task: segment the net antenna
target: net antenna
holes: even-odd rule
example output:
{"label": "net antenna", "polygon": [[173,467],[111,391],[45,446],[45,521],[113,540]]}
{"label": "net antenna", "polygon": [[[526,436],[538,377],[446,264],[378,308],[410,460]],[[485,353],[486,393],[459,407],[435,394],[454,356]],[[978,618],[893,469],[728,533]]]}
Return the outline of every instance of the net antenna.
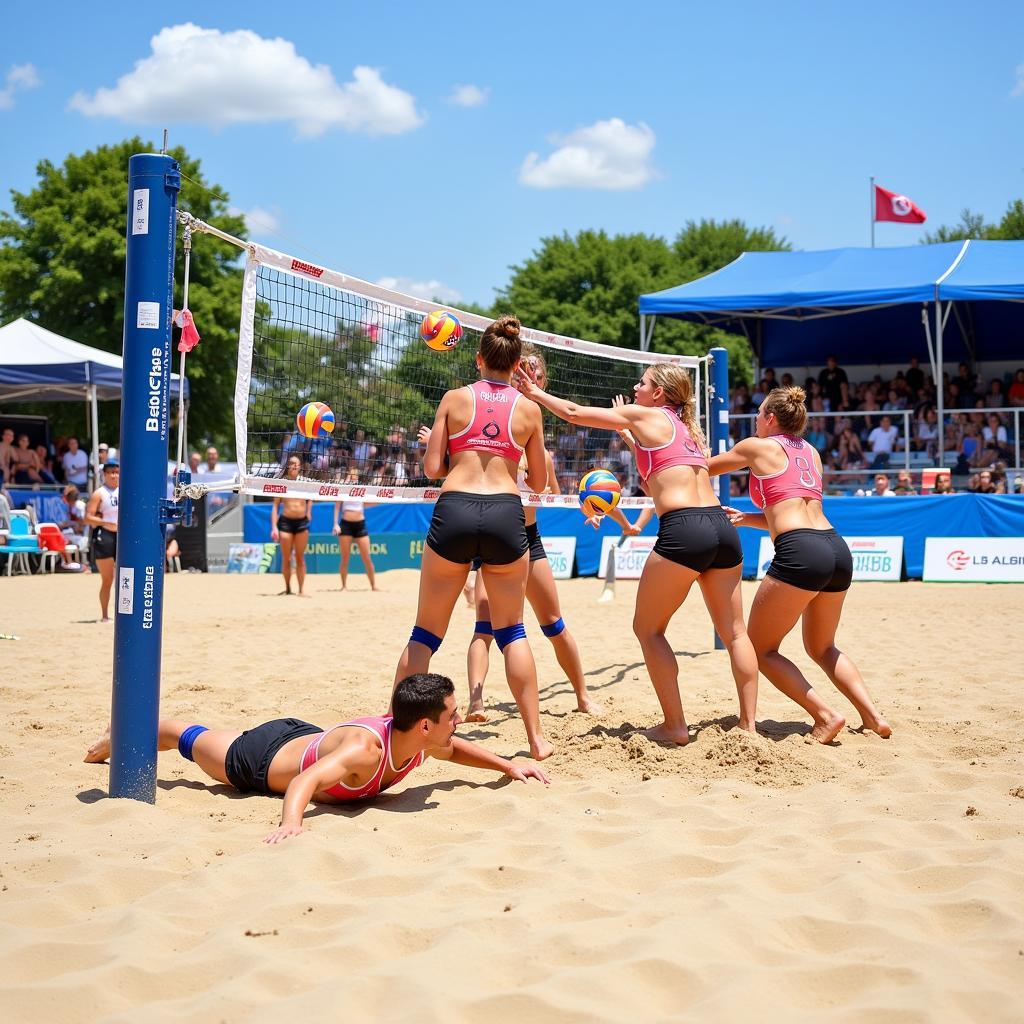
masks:
{"label": "net antenna", "polygon": [[[223,486],[254,494],[331,501],[357,497],[378,502],[435,501],[441,490],[422,476],[418,428],[431,425],[438,402],[446,391],[478,379],[474,356],[490,318],[427,298],[413,296],[231,236],[183,212],[178,220],[194,233],[207,233],[236,245],[245,252],[234,409],[238,478]],[[659,362],[680,366],[692,373],[695,399],[709,436],[707,377],[708,357],[644,352],[522,327],[520,337],[545,359],[550,392],[583,405],[609,407],[617,395],[629,396],[646,367]],[[588,469],[610,467],[627,484],[635,484],[635,466],[615,432],[578,427],[545,415],[545,444],[552,454],[562,494],[523,493],[524,503],[543,507],[577,505],[577,482]],[[454,313],[462,325],[462,338],[455,349],[439,352],[426,347],[419,334],[424,315],[442,308]],[[308,402],[325,402],[335,415],[333,433],[307,438],[296,427],[296,413]],[[293,455],[301,460],[299,479],[287,479],[284,468]],[[620,507],[650,506],[647,497],[623,497]],[[192,484],[185,491],[191,498],[219,485]]]}

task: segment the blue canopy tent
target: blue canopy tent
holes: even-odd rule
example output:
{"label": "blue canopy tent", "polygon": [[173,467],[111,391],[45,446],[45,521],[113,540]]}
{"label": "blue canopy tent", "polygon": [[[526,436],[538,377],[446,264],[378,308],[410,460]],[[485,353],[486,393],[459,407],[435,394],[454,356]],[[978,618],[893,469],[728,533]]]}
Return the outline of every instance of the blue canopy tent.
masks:
{"label": "blue canopy tent", "polygon": [[[0,402],[28,402],[44,399],[54,401],[85,400],[89,405],[93,448],[92,463],[97,465],[98,423],[97,400],[120,399],[122,391],[122,356],[84,345],[54,333],[31,321],[18,319],[0,328]],[[181,388],[178,374],[171,374],[171,395],[176,399]],[[184,380],[184,396],[188,398],[188,381]]]}
{"label": "blue canopy tent", "polygon": [[[1024,241],[967,241],[893,248],[855,248],[802,252],[745,252],[721,270],[686,284],[640,297],[641,348],[649,349],[657,317],[672,317],[710,325],[748,338],[759,365],[822,365],[828,355],[836,355],[847,365],[878,364],[915,355],[930,362],[934,379],[939,383],[945,359],[976,361],[1019,358],[1024,351]],[[942,389],[938,389],[938,413],[943,416]]]}

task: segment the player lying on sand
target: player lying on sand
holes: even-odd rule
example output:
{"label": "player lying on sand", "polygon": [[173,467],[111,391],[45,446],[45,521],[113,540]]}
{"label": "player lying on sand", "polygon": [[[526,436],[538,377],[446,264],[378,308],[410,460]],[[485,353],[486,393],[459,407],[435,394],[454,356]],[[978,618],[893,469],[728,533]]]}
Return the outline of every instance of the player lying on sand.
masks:
{"label": "player lying on sand", "polygon": [[[265,838],[266,843],[276,843],[301,833],[303,815],[310,802],[340,803],[373,797],[401,780],[429,756],[469,767],[492,770],[524,783],[530,777],[549,785],[547,775],[532,765],[517,765],[453,734],[461,721],[451,679],[437,674],[425,673],[407,677],[398,684],[392,699],[393,715],[361,718],[324,730],[296,719],[279,719],[247,731],[213,730],[183,721],[163,718],[159,723],[158,750],[177,748],[184,757],[195,762],[209,776],[242,792],[284,793],[281,826]],[[109,745],[98,753],[109,755]]]}

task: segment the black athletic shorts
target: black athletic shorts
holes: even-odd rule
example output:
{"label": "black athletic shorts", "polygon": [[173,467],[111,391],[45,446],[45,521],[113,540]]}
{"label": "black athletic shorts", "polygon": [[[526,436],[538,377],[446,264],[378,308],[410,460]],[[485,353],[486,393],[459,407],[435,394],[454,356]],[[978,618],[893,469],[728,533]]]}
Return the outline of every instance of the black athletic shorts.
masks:
{"label": "black athletic shorts", "polygon": [[267,778],[270,765],[274,757],[284,744],[299,737],[311,736],[323,731],[319,727],[297,719],[288,718],[271,721],[244,732],[229,746],[225,759],[225,773],[232,786],[241,792],[269,793]]}
{"label": "black athletic shorts", "polygon": [[355,521],[351,521],[342,519],[340,525],[340,530],[341,536],[346,536],[355,539],[368,536],[368,532],[365,519]]}
{"label": "black athletic shorts", "polygon": [[278,520],[277,528],[280,533],[296,534],[307,531],[310,526],[310,519],[305,517],[291,517],[281,515]]}
{"label": "black athletic shorts", "polygon": [[775,538],[775,555],[767,571],[768,576],[801,589],[816,592],[840,592],[849,589],[852,580],[853,564],[850,549],[834,529],[820,530],[806,528],[788,531]]}
{"label": "black athletic shorts", "polygon": [[530,559],[531,563],[546,558],[546,552],[539,531],[537,524],[526,524],[526,533],[529,545]]}
{"label": "black athletic shorts", "polygon": [[427,545],[440,556],[452,562],[467,564],[479,557],[483,564],[507,565],[521,557],[529,548],[525,524],[525,514],[519,494],[475,494],[452,491],[442,493],[436,503],[426,541]]}
{"label": "black athletic shorts", "polygon": [[100,527],[92,527],[90,553],[93,560],[116,558],[117,533]]}
{"label": "black athletic shorts", "polygon": [[737,530],[720,506],[676,508],[659,517],[658,539],[653,550],[662,557],[700,573],[710,569],[725,569],[734,567],[743,561],[742,547]]}

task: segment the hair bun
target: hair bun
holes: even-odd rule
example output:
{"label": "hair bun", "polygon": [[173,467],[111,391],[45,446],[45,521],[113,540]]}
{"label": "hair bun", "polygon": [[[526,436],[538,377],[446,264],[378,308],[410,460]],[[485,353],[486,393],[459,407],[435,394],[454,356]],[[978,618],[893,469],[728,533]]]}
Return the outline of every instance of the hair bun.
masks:
{"label": "hair bun", "polygon": [[500,317],[495,323],[496,331],[510,340],[518,340],[521,329],[521,324],[518,317],[509,313]]}

